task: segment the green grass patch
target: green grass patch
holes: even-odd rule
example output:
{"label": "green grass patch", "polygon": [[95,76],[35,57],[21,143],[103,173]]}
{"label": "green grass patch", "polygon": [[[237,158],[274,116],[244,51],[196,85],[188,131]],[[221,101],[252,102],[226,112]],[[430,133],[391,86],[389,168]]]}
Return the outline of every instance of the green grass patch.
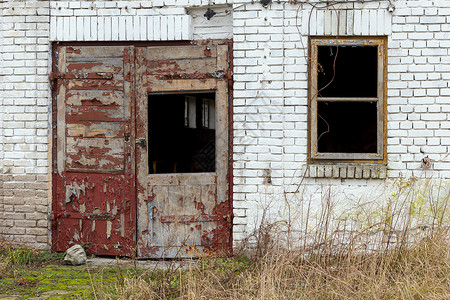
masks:
{"label": "green grass patch", "polygon": [[[93,292],[92,286],[102,286],[111,284],[117,281],[119,273],[123,272],[125,274],[127,270],[119,270],[111,268],[107,268],[80,266],[73,266],[58,264],[49,264],[44,266],[29,268],[16,268],[10,276],[0,279],[0,294],[21,296],[23,299],[52,295],[49,299],[58,299],[93,298]],[[53,296],[51,292],[55,292]]]}
{"label": "green grass patch", "polygon": [[35,250],[24,246],[17,247],[4,243],[0,248],[0,299],[3,296],[12,296],[24,299],[36,297],[41,297],[47,299],[90,299],[94,297],[93,292],[93,287],[107,285],[118,280],[118,274],[127,271],[110,268],[105,268],[82,266],[76,266],[66,265],[63,263],[64,253],[53,253],[46,251]]}

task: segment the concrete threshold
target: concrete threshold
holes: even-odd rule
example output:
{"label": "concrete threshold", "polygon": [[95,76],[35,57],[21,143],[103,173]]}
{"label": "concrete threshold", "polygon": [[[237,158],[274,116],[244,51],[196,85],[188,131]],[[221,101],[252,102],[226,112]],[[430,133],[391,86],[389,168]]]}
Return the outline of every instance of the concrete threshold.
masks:
{"label": "concrete threshold", "polygon": [[137,267],[151,270],[152,269],[158,270],[177,269],[185,269],[194,268],[199,260],[194,259],[176,260],[137,260],[120,258],[98,257],[94,257],[92,258],[88,258],[87,261],[88,266],[104,267],[108,267],[115,268],[113,267],[128,268]]}

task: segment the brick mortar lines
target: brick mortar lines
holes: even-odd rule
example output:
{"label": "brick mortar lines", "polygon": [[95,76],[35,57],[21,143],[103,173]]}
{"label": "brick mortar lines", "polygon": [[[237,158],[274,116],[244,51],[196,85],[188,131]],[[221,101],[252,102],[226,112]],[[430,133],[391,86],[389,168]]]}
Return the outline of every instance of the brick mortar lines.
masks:
{"label": "brick mortar lines", "polygon": [[[3,165],[3,142],[4,144],[3,137],[3,93],[4,89],[3,82],[3,25],[4,22],[0,22],[0,235],[3,235],[4,221],[4,201],[3,172],[4,174]],[[4,1],[0,1],[0,9],[3,15]]]}
{"label": "brick mortar lines", "polygon": [[[3,31],[3,22],[0,22],[0,220],[4,220],[3,213],[4,209],[3,204],[3,129],[3,88]],[[0,3],[0,9],[3,14],[3,11],[4,4],[2,0]],[[3,226],[0,226],[0,234],[2,234]]]}
{"label": "brick mortar lines", "polygon": [[2,127],[4,135],[3,146],[4,157],[2,174],[4,179],[3,188],[2,210],[3,236],[13,238],[16,243],[24,243],[41,248],[48,248],[48,179],[47,175],[49,171],[48,152],[49,117],[48,110],[49,105],[48,84],[48,59],[49,43],[48,39],[49,19],[49,2],[45,1],[4,2],[3,13],[3,40],[4,44],[3,61],[5,75],[3,79],[3,118]]}
{"label": "brick mortar lines", "polygon": [[[238,8],[234,14],[235,50],[235,71],[236,75],[235,90],[240,96],[235,97],[235,177],[236,189],[235,198],[237,219],[234,231],[238,234],[244,232],[258,216],[258,202],[263,197],[279,196],[278,187],[286,185],[292,191],[296,186],[302,165],[306,159],[306,128],[307,120],[306,97],[307,93],[306,68],[295,24],[295,6],[286,5],[285,41],[276,40],[277,34],[271,30],[280,29],[280,21],[275,15],[280,12],[275,2],[265,13],[269,19],[274,18],[274,28],[266,26],[258,18],[258,11],[262,10],[259,2],[252,5],[247,1],[240,2],[247,2],[248,12],[239,12]],[[388,109],[390,118],[388,122],[389,130],[388,145],[391,151],[389,158],[390,176],[395,177],[401,173],[422,176],[422,171],[415,168],[422,155],[419,150],[438,151],[429,156],[440,160],[444,155],[442,145],[448,150],[449,138],[447,124],[442,115],[448,116],[447,106],[450,102],[449,87],[448,53],[449,46],[446,41],[449,31],[449,2],[437,1],[396,1],[393,22],[393,34],[389,37],[388,48],[389,64]],[[8,163],[20,163],[28,160],[35,163],[34,167],[15,166],[25,172],[48,171],[50,163],[47,159],[48,144],[46,134],[44,139],[23,135],[26,131],[14,131],[14,125],[22,125],[23,129],[42,130],[48,130],[48,124],[41,128],[25,128],[39,122],[48,123],[47,73],[39,75],[38,82],[32,82],[39,90],[38,94],[26,94],[27,88],[17,90],[25,92],[24,102],[19,104],[21,98],[10,96],[6,102],[9,141],[4,143],[9,153],[24,152],[24,158],[10,157]],[[379,181],[361,180],[343,183],[331,180],[306,180],[305,185],[311,187],[327,184],[365,192]],[[34,60],[43,62],[36,69],[43,70],[47,61],[48,42],[41,49],[31,52],[36,58],[26,59],[18,52],[18,58],[12,60],[26,63]],[[446,161],[434,165],[439,169],[432,174],[450,178],[450,165]],[[273,188],[265,188],[262,177],[266,168],[273,170]],[[286,69],[284,103],[280,105],[280,75]],[[281,48],[280,44],[284,45],[286,55],[285,68],[280,67],[280,57],[275,55]],[[264,96],[257,96],[255,80],[265,81]],[[14,115],[36,115],[36,120],[14,119]],[[433,16],[445,16],[445,23],[432,24]],[[447,55],[429,50],[422,52],[423,47],[430,49],[441,48],[447,50]],[[270,59],[260,68],[259,60],[268,53]],[[44,199],[43,189],[39,189],[34,198]],[[26,99],[35,99],[35,107],[27,106]],[[285,113],[285,122],[279,120],[280,112]],[[30,150],[21,149],[20,145],[31,145]],[[22,76],[31,79],[29,74],[17,74],[16,78]],[[37,228],[44,228],[42,222],[36,221]],[[23,43],[30,42],[22,37],[16,38]],[[444,86],[423,86],[429,84],[447,84]],[[26,33],[35,28],[17,30]],[[25,220],[27,212],[18,212]],[[38,41],[46,38],[28,36]],[[277,161],[282,154],[285,163]],[[424,117],[439,118],[435,120],[421,119]],[[14,5],[21,5],[25,2],[14,2]],[[45,178],[39,178],[39,182],[46,182]],[[172,6],[173,12],[181,10]],[[22,234],[29,239],[32,234]],[[437,18],[437,22],[443,22],[443,18]],[[400,128],[411,124],[412,128]],[[432,133],[434,137],[428,137],[427,133]],[[39,234],[36,241],[44,236]],[[404,120],[405,115],[412,119]],[[6,209],[12,209],[8,203]],[[143,9],[135,12],[144,13]],[[41,28],[46,23],[39,23]],[[440,43],[436,46],[434,39]],[[431,31],[433,39],[429,39]],[[42,1],[26,2],[37,3]]]}
{"label": "brick mortar lines", "polygon": [[[407,2],[412,8],[407,7],[405,2],[396,1],[393,21],[393,33],[389,36],[388,49],[388,70],[389,74],[388,93],[388,143],[390,178],[413,175],[417,177],[432,176],[450,178],[450,163],[446,157],[450,143],[447,107],[450,103],[448,80],[450,75],[448,55],[450,45],[444,37],[448,40],[450,15],[448,2],[426,1]],[[259,88],[257,83],[263,73],[260,60],[264,54],[264,45],[277,43],[263,36],[258,40],[258,34],[268,28],[260,16],[261,7],[256,4],[252,6],[248,4],[245,12],[236,10],[234,14],[235,82],[235,109],[234,113],[235,129],[235,168],[234,172],[236,219],[235,237],[250,227],[252,221],[260,211],[258,204],[263,196],[263,171],[275,162],[269,157],[262,159],[261,153],[268,153],[269,146],[260,142],[268,139],[266,132],[276,132],[276,128],[261,130],[260,125],[272,125],[269,113],[268,119],[260,112],[261,107],[265,110],[273,107],[268,99],[258,99],[257,92]],[[307,83],[301,71],[307,71],[294,59],[292,64],[297,70],[290,69],[291,73],[297,72],[285,81],[291,97],[285,96],[296,108],[289,113],[298,121],[287,121],[284,133],[290,130],[306,131],[307,117],[307,110],[302,110],[306,102]],[[295,191],[295,182],[299,180],[299,171],[306,160],[306,136],[297,136],[285,136],[277,137],[283,140],[283,156],[286,157],[287,141],[291,138],[298,147],[283,166],[283,182],[277,181],[278,186],[289,183],[289,178],[293,181],[288,188]],[[380,180],[352,180],[343,184],[338,180],[316,179],[307,179],[303,184],[310,187],[329,184],[335,187],[350,188],[358,187],[361,192],[366,192],[368,187]],[[426,155],[435,160],[434,171],[423,171],[420,167],[420,160]],[[287,34],[284,44],[294,44],[301,48],[300,42],[294,31]],[[291,16],[287,22],[295,23],[293,8],[286,14]],[[405,50],[399,41],[406,46],[412,40],[409,50]],[[418,17],[406,17],[402,15],[418,14]],[[411,63],[406,60],[411,56],[416,60]],[[402,120],[407,114],[412,120]],[[268,76],[277,75],[272,70]],[[255,116],[260,116],[259,122],[255,121]],[[412,128],[401,128],[411,124]],[[280,96],[273,93],[273,99]],[[421,7],[428,2],[429,7]],[[400,24],[405,24],[400,28],[395,26]],[[442,5],[437,9],[433,5]],[[420,77],[419,86],[415,86]],[[398,130],[392,127],[398,124]],[[399,131],[405,135],[399,137]],[[274,10],[274,3],[269,9]],[[292,47],[293,52],[299,48]],[[272,197],[276,197],[276,193],[272,193]],[[412,91],[411,96],[406,93]],[[412,108],[411,114],[407,111]]]}

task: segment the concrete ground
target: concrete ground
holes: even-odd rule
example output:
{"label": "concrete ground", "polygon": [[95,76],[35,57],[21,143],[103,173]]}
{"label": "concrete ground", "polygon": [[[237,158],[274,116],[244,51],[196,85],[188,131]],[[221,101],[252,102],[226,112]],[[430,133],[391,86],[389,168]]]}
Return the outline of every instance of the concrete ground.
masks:
{"label": "concrete ground", "polygon": [[88,266],[110,267],[114,267],[118,266],[123,267],[132,267],[137,266],[141,268],[150,269],[165,269],[169,268],[178,269],[183,269],[195,266],[198,261],[194,259],[174,260],[140,260],[126,259],[103,257],[95,257],[93,258],[88,258],[87,262]]}

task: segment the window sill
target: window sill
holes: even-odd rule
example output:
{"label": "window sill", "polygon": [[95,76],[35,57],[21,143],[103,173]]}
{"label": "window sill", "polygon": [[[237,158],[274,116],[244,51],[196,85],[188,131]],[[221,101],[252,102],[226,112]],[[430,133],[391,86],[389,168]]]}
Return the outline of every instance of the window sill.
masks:
{"label": "window sill", "polygon": [[387,176],[387,169],[386,165],[370,164],[361,164],[339,163],[332,163],[328,164],[320,163],[316,163],[312,164],[307,164],[307,171],[305,177],[312,178],[329,178],[352,179],[385,179]]}

